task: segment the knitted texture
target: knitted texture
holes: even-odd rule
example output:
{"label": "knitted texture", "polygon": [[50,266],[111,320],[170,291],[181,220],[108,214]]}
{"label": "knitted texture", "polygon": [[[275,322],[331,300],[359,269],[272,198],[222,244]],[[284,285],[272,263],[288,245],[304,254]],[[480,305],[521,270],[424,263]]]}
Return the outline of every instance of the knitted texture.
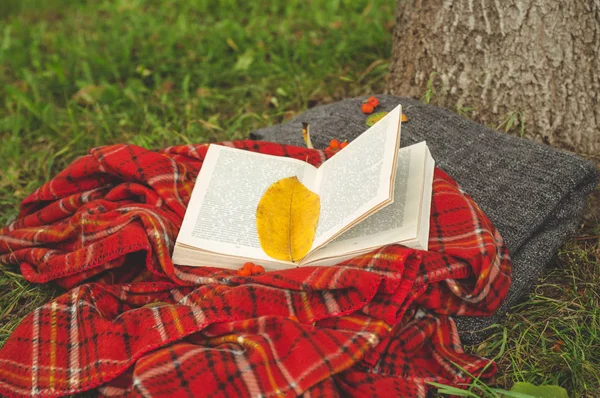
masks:
{"label": "knitted texture", "polygon": [[[52,280],[72,290],[27,315],[0,351],[0,393],[9,396],[58,396],[96,388],[104,396],[294,396],[305,393],[320,396],[426,396],[428,380],[457,386],[469,380],[469,374],[490,378],[497,370],[493,363],[462,351],[452,315],[490,315],[501,305],[510,284],[511,263],[503,240],[479,207],[448,175],[436,168],[434,176],[429,251],[420,251],[393,244],[331,267],[301,267],[249,277],[238,276],[235,271],[206,267],[185,267],[172,264],[170,254],[208,145],[178,146],[155,152],[127,144],[93,149],[23,201],[19,218],[0,231],[0,262],[18,264],[27,280],[42,283]],[[305,160],[317,166],[326,158],[321,151],[254,141],[232,141],[221,145]]]}
{"label": "knitted texture", "polygon": [[[438,166],[455,179],[460,185],[480,206],[504,238],[513,262],[513,281],[505,303],[494,316],[482,318],[462,317],[456,319],[463,343],[479,343],[491,330],[490,326],[501,321],[502,315],[531,291],[543,271],[550,263],[565,239],[576,232],[580,225],[587,196],[598,182],[594,164],[577,156],[521,138],[500,133],[446,110],[404,97],[377,95],[381,103],[376,111],[389,111],[401,103],[409,121],[402,124],[401,147],[425,140]],[[301,121],[310,123],[313,144],[318,148],[325,148],[332,138],[352,140],[368,128],[359,106],[366,97],[361,97],[312,108],[289,122],[256,131],[250,134],[256,139],[302,146]]]}

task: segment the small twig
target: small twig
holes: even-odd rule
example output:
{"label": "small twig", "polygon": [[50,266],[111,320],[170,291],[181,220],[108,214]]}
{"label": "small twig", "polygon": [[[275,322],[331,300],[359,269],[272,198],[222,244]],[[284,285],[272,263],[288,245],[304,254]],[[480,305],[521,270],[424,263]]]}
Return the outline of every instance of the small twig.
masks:
{"label": "small twig", "polygon": [[600,237],[600,235],[594,235],[590,236],[587,236],[575,237],[575,240],[586,240],[599,239]]}

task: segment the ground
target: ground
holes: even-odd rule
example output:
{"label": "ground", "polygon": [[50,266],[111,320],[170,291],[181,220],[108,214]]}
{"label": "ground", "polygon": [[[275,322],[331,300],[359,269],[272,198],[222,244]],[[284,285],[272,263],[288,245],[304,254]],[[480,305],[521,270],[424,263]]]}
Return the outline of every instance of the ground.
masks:
{"label": "ground", "polygon": [[[20,200],[78,156],[85,154],[91,147],[118,142],[128,142],[151,148],[181,143],[197,143],[246,137],[251,130],[284,121],[312,106],[354,96],[383,92],[391,54],[394,0],[341,0],[234,2],[230,0],[208,1],[130,1],[3,0],[0,22],[0,225],[16,218]],[[469,350],[497,359],[501,370],[498,379],[485,385],[476,381],[471,388],[478,395],[495,396],[492,387],[508,387],[517,381],[563,385],[573,397],[600,396],[600,230],[598,202],[590,202],[585,223],[577,236],[562,247],[554,265],[527,300],[513,310],[487,341]],[[61,291],[55,287],[32,285],[23,279],[16,268],[0,266],[0,346],[22,317]],[[505,130],[508,123],[500,119],[495,127]],[[422,99],[428,102],[435,93],[425,92]],[[508,133],[520,134],[519,126],[513,126]]]}

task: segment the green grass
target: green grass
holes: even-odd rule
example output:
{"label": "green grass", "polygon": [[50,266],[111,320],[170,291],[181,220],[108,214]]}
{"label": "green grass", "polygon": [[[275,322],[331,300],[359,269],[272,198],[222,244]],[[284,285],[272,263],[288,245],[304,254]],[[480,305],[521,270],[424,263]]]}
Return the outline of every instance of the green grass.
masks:
{"label": "green grass", "polygon": [[526,381],[535,384],[552,384],[559,385],[567,389],[573,397],[600,397],[600,246],[597,238],[588,240],[571,240],[560,250],[556,266],[545,275],[526,301],[512,309],[503,325],[499,325],[491,336],[479,346],[470,348],[475,352],[484,356],[494,356],[499,350],[502,340],[502,333],[505,328],[507,333],[506,350],[498,359],[498,363],[503,372],[497,380],[498,386],[507,387],[518,381]]}
{"label": "green grass", "polygon": [[0,124],[1,144],[0,223],[5,223],[16,215],[16,206],[26,194],[91,147],[118,142],[129,142],[148,147],[162,147],[170,144],[244,138],[252,129],[282,121],[315,104],[382,90],[389,60],[394,5],[392,1],[307,1],[292,0],[283,2],[183,1],[63,1],[2,0],[8,12],[0,22],[0,82]]}
{"label": "green grass", "polygon": [[511,309],[503,323],[492,327],[492,334],[479,345],[466,347],[467,351],[489,358],[495,358],[500,370],[497,380],[485,384],[480,381],[472,382],[467,390],[475,394],[470,396],[496,398],[502,397],[501,390],[509,390],[514,383],[527,382],[537,385],[558,385],[566,389],[571,397],[595,398],[600,396],[600,229],[598,208],[596,202],[600,197],[600,189],[598,187],[586,213],[586,220],[578,236],[570,240],[561,248],[553,265],[542,277],[535,289],[525,301]]}
{"label": "green grass", "polygon": [[[234,2],[229,0],[209,1],[136,1],[2,0],[0,19],[0,225],[16,218],[19,203],[25,196],[91,147],[118,142],[130,142],[150,148],[192,142],[197,143],[246,137],[251,130],[284,121],[314,105],[353,96],[383,92],[391,54],[394,0],[339,0]],[[581,237],[564,246],[556,264],[525,303],[514,309],[503,324],[496,327],[490,339],[470,350],[489,357],[498,357],[501,374],[490,386],[507,389],[516,381],[563,385],[573,397],[600,396],[600,269],[599,224],[594,214],[580,233]],[[19,274],[17,268],[0,268],[0,346],[25,314],[61,292],[56,288],[29,284]],[[497,121],[498,128],[521,135],[522,118],[516,113]],[[438,81],[434,73],[422,100],[429,102],[436,96]],[[483,396],[493,396],[493,391],[479,383],[472,390]],[[474,109],[466,106],[455,110],[468,117]]]}

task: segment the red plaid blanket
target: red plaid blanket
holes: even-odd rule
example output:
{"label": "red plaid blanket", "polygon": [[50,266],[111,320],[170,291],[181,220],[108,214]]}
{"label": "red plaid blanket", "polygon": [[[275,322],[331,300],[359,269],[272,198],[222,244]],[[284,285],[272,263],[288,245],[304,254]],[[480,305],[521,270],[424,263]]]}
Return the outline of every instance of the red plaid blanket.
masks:
{"label": "red plaid blanket", "polygon": [[[105,396],[307,396],[425,396],[429,381],[458,385],[469,381],[469,374],[491,377],[497,369],[488,360],[464,353],[451,315],[490,315],[504,299],[510,283],[511,263],[502,239],[476,204],[443,171],[435,170],[429,250],[425,252],[392,245],[332,267],[306,267],[242,278],[230,270],[175,266],[169,258],[198,171],[206,152],[207,145],[177,146],[154,152],[130,145],[115,145],[93,149],[24,200],[19,218],[0,231],[0,262],[19,264],[24,277],[37,284],[52,281],[71,290],[25,317],[0,351],[0,393],[10,396],[63,395],[96,388]],[[301,159],[318,166],[325,159],[322,151],[251,141],[234,141],[222,145]]]}

